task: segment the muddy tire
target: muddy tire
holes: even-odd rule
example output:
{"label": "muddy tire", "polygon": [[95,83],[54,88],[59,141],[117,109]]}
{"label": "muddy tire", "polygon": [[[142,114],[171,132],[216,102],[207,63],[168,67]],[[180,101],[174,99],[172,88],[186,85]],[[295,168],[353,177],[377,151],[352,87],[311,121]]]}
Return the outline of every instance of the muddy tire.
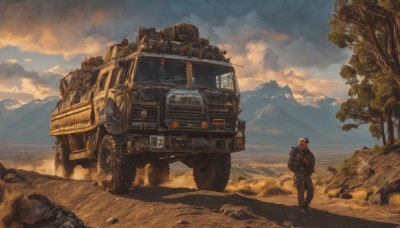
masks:
{"label": "muddy tire", "polygon": [[157,186],[165,182],[169,181],[170,168],[168,162],[164,162],[158,161],[160,162],[151,163],[149,167],[148,174],[148,180],[150,185],[153,186]]}
{"label": "muddy tire", "polygon": [[55,147],[55,170],[56,174],[61,175],[61,177],[68,178],[72,176],[74,168],[74,163],[69,158],[69,154],[67,149],[64,144],[65,143],[59,142],[57,139]]}
{"label": "muddy tire", "polygon": [[228,182],[230,174],[231,166],[231,154],[207,154],[205,155],[199,155],[195,159],[193,163],[193,171],[194,179],[196,183],[199,190],[208,190],[222,192],[225,188]]}
{"label": "muddy tire", "polygon": [[130,187],[131,187],[136,173],[136,169],[133,160],[132,156],[127,156],[125,152],[126,152],[126,141],[124,138],[113,135],[108,134],[103,137],[99,150],[98,159],[97,169],[99,182],[99,185],[103,187],[104,190],[113,193],[121,193],[128,192]]}

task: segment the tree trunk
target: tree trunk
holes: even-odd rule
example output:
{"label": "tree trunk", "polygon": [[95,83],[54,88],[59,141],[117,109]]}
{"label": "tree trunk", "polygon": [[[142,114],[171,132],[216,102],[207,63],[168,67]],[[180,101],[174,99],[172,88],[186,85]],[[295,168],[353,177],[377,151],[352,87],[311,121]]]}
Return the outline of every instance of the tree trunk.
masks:
{"label": "tree trunk", "polygon": [[400,119],[399,117],[397,124],[397,140],[400,141]]}
{"label": "tree trunk", "polygon": [[388,145],[387,144],[385,130],[384,122],[384,118],[383,115],[381,119],[380,117],[381,132],[381,136],[383,143],[384,146]]}
{"label": "tree trunk", "polygon": [[392,117],[393,112],[392,108],[388,107],[386,109],[387,122],[388,138],[388,145],[393,145],[394,143],[394,129]]}

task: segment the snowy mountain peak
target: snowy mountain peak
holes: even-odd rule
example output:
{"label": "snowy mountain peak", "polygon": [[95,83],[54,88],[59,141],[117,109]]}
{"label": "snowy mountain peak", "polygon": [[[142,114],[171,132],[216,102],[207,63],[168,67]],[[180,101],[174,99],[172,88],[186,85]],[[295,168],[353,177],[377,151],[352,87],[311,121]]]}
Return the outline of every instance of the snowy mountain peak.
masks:
{"label": "snowy mountain peak", "polygon": [[270,80],[272,81],[259,85],[253,92],[258,96],[262,96],[266,98],[283,97],[285,97],[289,99],[294,99],[293,96],[292,90],[287,86],[281,87],[278,84],[275,80]]}
{"label": "snowy mountain peak", "polygon": [[18,108],[23,105],[18,101],[14,99],[6,99],[1,101],[0,102],[0,106],[2,106],[6,109],[10,111]]}

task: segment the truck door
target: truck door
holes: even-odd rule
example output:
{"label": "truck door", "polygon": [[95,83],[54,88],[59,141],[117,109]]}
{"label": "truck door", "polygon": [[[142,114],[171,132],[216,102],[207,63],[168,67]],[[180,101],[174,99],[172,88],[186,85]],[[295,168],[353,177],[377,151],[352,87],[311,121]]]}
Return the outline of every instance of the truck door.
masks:
{"label": "truck door", "polygon": [[106,107],[107,92],[109,81],[109,76],[112,72],[109,67],[103,69],[99,72],[99,76],[96,85],[94,100],[94,107],[96,119],[98,124],[104,124],[106,121],[105,109]]}
{"label": "truck door", "polygon": [[110,81],[108,87],[106,99],[106,120],[107,124],[106,127],[108,131],[114,134],[120,134],[127,131],[129,123],[131,110],[131,97],[130,95],[128,81],[127,82],[128,69],[130,62],[124,60],[120,60],[117,65],[112,71],[110,77]]}

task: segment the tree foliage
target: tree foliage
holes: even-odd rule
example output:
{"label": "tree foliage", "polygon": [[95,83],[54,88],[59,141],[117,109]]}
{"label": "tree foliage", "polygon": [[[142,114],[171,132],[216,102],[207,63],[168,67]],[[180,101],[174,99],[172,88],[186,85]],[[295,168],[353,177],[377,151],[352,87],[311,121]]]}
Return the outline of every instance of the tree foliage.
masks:
{"label": "tree foliage", "polygon": [[[327,38],[341,48],[350,48],[353,52],[348,65],[342,66],[341,76],[350,87],[348,93],[349,99],[342,103],[339,111],[336,116],[341,122],[352,121],[342,126],[342,130],[346,131],[357,128],[363,124],[368,124],[372,137],[381,138],[386,145],[385,126],[386,122],[388,137],[387,144],[394,144],[394,120],[399,120],[400,109],[399,105],[400,95],[400,23],[400,1],[396,0],[336,0],[334,6],[334,13],[329,22],[332,29]],[[400,129],[400,123],[397,128]]]}

